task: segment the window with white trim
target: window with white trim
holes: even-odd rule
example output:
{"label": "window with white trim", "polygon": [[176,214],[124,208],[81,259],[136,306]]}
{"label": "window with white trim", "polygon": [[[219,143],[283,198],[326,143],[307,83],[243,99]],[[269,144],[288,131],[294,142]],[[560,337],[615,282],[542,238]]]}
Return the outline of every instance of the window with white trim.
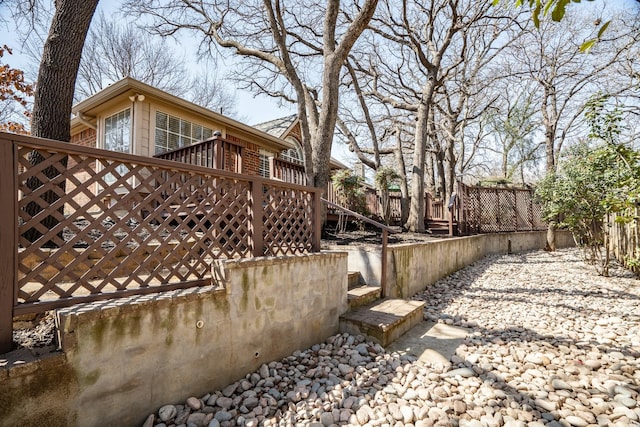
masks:
{"label": "window with white trim", "polygon": [[212,137],[213,133],[212,129],[206,127],[160,111],[156,111],[155,138],[155,153],[157,154],[187,146],[192,144]]}
{"label": "window with white trim", "polygon": [[280,158],[287,161],[294,163],[303,164],[303,158],[298,142],[293,137],[289,137],[285,140],[294,144],[295,147],[284,150],[280,153]]}
{"label": "window with white trim", "polygon": [[[126,109],[106,118],[105,117],[104,140],[104,148],[107,150],[126,153],[131,153],[131,113],[130,109]],[[116,168],[116,172],[122,177],[129,171],[125,165],[121,165]],[[113,182],[117,179],[114,175],[109,173],[105,177],[106,182]]]}
{"label": "window with white trim", "polygon": [[105,131],[104,148],[111,151],[130,153],[131,145],[131,126],[130,109],[126,109],[109,117],[105,118]]}
{"label": "window with white trim", "polygon": [[263,177],[270,178],[270,162],[269,157],[273,157],[273,153],[267,151],[260,148],[259,153],[259,167],[258,174]]}

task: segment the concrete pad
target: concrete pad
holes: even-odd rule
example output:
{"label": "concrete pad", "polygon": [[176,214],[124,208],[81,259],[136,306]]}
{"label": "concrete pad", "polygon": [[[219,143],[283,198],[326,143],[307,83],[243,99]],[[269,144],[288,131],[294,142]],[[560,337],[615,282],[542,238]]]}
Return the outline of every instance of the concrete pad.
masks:
{"label": "concrete pad", "polygon": [[407,354],[415,356],[423,363],[438,363],[447,366],[451,364],[450,359],[455,353],[458,347],[469,333],[468,329],[446,325],[441,323],[423,321],[403,335],[386,349],[391,352],[396,351],[402,354]]}

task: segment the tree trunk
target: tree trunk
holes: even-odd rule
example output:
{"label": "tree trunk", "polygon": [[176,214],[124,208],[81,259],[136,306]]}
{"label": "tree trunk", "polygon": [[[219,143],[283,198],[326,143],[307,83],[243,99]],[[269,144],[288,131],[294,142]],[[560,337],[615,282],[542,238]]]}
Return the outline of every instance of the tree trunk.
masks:
{"label": "tree trunk", "polygon": [[444,160],[444,154],[440,149],[436,154],[436,164],[438,179],[438,183],[437,190],[440,195],[440,199],[444,199],[446,196],[446,190],[447,190],[445,169]]}
{"label": "tree trunk", "polygon": [[428,106],[423,101],[419,106],[417,114],[417,122],[415,130],[413,162],[411,178],[411,193],[409,217],[406,224],[406,228],[413,232],[425,232],[425,226],[424,222],[425,208],[424,185],[424,174],[425,156],[427,132],[428,110]]}
{"label": "tree trunk", "polygon": [[[543,124],[545,129],[545,153],[546,159],[545,170],[547,175],[555,173],[556,169],[555,164],[555,127],[547,109],[548,107],[548,97],[550,96],[548,91],[545,87],[545,94],[543,98],[542,107]],[[555,235],[556,227],[556,219],[550,221],[547,232],[547,242],[546,249],[550,251],[555,251],[556,249]]]}
{"label": "tree trunk", "polygon": [[401,204],[401,224],[406,224],[409,214],[409,191],[407,181],[406,170],[402,146],[401,132],[399,128],[397,131],[396,149],[394,152],[396,160],[396,164],[400,178]]}
{"label": "tree trunk", "polygon": [[550,221],[548,226],[547,233],[547,242],[545,248],[545,250],[550,251],[555,251],[556,249],[556,241],[555,239],[556,235],[555,231],[556,227],[556,222],[554,221]]}
{"label": "tree trunk", "polygon": [[44,45],[38,76],[35,94],[31,126],[32,135],[66,142],[70,141],[70,116],[77,73],[87,32],[98,2],[98,0],[77,1],[73,0],[58,0],[54,3],[56,7],[47,39]]}
{"label": "tree trunk", "polygon": [[[57,0],[55,4],[55,11],[47,39],[44,44],[34,98],[31,127],[31,132],[34,136],[66,142],[70,142],[70,122],[75,83],[85,40],[89,26],[99,0],[76,1],[72,0]],[[55,203],[60,197],[53,191],[47,191],[41,196],[42,204],[31,202],[25,208],[26,213],[32,217],[36,215],[49,205]],[[49,215],[41,221],[43,228],[49,230],[55,227],[60,221],[55,216]],[[33,243],[43,235],[40,230],[33,228],[24,232],[24,238]],[[32,192],[44,184],[35,176],[28,179],[26,185]],[[35,150],[29,157],[29,162],[34,166],[42,162],[45,157]],[[60,175],[61,171],[53,166],[45,169],[43,173],[50,180]],[[57,242],[50,240],[42,246],[57,247],[62,238],[60,230]],[[59,166],[61,170],[67,167],[67,159],[63,158]],[[60,207],[56,216],[64,216],[64,207]],[[64,180],[59,185],[64,194],[65,188]]]}
{"label": "tree trunk", "polygon": [[425,191],[431,195],[435,197],[436,191],[436,187],[434,165],[434,159],[435,155],[432,151],[426,152],[426,159],[425,166],[426,170],[425,175]]}

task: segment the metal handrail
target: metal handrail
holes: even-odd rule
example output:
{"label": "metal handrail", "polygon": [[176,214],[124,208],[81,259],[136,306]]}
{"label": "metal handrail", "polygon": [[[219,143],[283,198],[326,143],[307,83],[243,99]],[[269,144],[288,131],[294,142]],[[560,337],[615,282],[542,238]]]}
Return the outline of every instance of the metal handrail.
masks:
{"label": "metal handrail", "polygon": [[329,206],[341,210],[354,217],[381,229],[382,229],[382,241],[381,264],[381,297],[384,298],[390,295],[389,289],[387,287],[387,279],[386,275],[387,271],[387,256],[388,234],[391,233],[398,233],[398,231],[385,225],[353,211],[347,208],[329,201],[321,197],[321,201],[326,203]]}

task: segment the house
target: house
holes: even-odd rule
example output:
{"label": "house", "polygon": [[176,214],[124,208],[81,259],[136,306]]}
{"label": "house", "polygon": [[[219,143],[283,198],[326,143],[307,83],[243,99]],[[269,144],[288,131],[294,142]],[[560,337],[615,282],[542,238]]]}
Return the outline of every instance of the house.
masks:
{"label": "house", "polygon": [[[174,160],[181,156],[170,155],[199,142],[216,138],[224,141],[229,150],[225,152],[226,159],[212,159],[212,166],[222,165],[225,170],[240,173],[284,180],[289,182],[302,183],[304,174],[300,127],[296,115],[289,116],[252,126],[243,123],[131,78],[126,77],[73,106],[71,126],[71,143],[144,156],[153,156]],[[347,167],[332,159],[332,169],[342,169]],[[292,168],[297,170],[297,174],[288,173]]]}

